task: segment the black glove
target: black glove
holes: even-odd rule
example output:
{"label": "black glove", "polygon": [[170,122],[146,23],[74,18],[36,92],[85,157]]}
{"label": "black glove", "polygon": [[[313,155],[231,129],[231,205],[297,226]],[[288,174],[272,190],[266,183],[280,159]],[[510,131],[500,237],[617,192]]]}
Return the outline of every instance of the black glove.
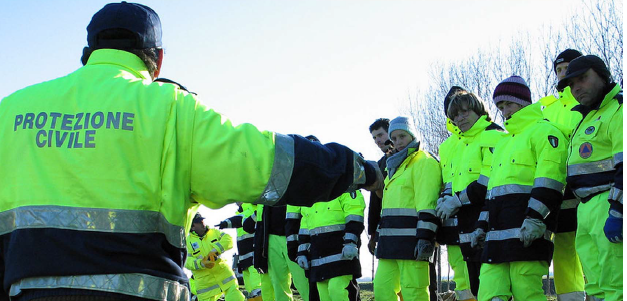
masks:
{"label": "black glove", "polygon": [[215,225],[216,228],[223,229],[228,228],[228,223],[225,221],[221,221],[219,224]]}

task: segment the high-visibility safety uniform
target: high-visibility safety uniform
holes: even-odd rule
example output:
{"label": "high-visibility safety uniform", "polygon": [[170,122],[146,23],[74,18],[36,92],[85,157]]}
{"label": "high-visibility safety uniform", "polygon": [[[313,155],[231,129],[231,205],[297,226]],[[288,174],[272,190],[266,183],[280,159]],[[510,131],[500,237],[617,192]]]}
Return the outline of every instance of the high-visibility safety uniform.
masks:
{"label": "high-visibility safety uniform", "polygon": [[[558,217],[557,226],[554,239],[554,244],[553,267],[555,288],[559,301],[582,300],[584,297],[584,281],[583,272],[579,258],[575,249],[575,238],[577,226],[577,207],[579,203],[567,184],[564,194],[563,200]],[[568,134],[567,139],[570,140],[573,131],[582,118],[581,113],[570,110],[575,106],[579,104],[572,95],[570,87],[566,87],[563,91],[559,92],[559,98],[550,95],[539,100],[537,104],[541,104],[543,116],[551,122],[566,128]]]}
{"label": "high-visibility safety uniform", "polygon": [[585,116],[574,132],[568,151],[568,183],[581,202],[578,208],[578,225],[576,237],[576,247],[582,263],[587,282],[585,286],[586,294],[600,299],[611,300],[623,300],[623,243],[611,243],[604,234],[604,226],[610,206],[622,213],[623,141],[623,116],[621,88],[617,83],[598,105],[593,108],[582,106],[577,107]]}
{"label": "high-visibility safety uniform", "polygon": [[359,300],[359,288],[356,281],[361,275],[361,268],[359,257],[348,258],[342,253],[345,245],[352,244],[358,248],[361,244],[360,236],[364,229],[364,219],[365,201],[361,192],[357,191],[352,193],[346,193],[331,201],[317,203],[310,207],[301,207],[302,220],[300,225],[298,255],[303,255],[308,259],[310,268],[309,273],[310,280],[316,283],[321,301],[338,301]]}
{"label": "high-visibility safety uniform", "polygon": [[[288,258],[293,262],[297,262],[296,259],[298,251],[299,239],[299,234],[301,227],[302,214],[301,213],[301,206],[296,206],[288,205],[286,209],[285,226],[285,232]],[[319,301],[320,299],[317,288],[316,283],[312,281],[309,274],[309,270],[305,270],[305,276],[309,282],[309,301]]]}
{"label": "high-visibility safety uniform", "polygon": [[[121,50],[101,49],[93,52],[85,66],[66,76],[22,89],[0,101],[0,183],[0,228],[0,265],[2,269],[2,287],[0,294],[23,297],[70,293],[75,290],[94,295],[118,295],[156,300],[186,300],[190,297],[183,267],[186,256],[185,238],[199,203],[214,208],[236,201],[283,205],[287,196],[294,205],[310,205],[316,201],[326,201],[375,181],[376,167],[363,161],[358,154],[341,145],[313,143],[302,137],[261,131],[249,124],[233,125],[228,119],[203,105],[193,95],[172,84],[152,82],[143,62],[133,54]],[[55,258],[35,262],[32,258]]]}
{"label": "high-visibility safety uniform", "polygon": [[[449,224],[454,225],[458,254],[451,252],[452,245],[447,245],[449,262],[460,262],[468,268],[465,270],[453,268],[455,272],[456,292],[457,300],[475,299],[479,286],[480,261],[481,251],[470,247],[470,235],[474,230],[484,203],[486,194],[493,149],[496,144],[503,136],[502,128],[496,124],[487,120],[487,115],[479,117],[473,126],[465,132],[462,132],[447,119],[447,127],[452,134],[446,141],[441,144],[439,150],[443,181],[445,189],[441,195],[448,195],[457,194],[462,204],[458,212],[453,218],[443,221],[442,229],[446,229]],[[467,278],[465,279],[456,275],[459,273]],[[443,231],[438,231],[438,238]],[[452,224],[449,220],[453,220]]]}
{"label": "high-visibility safety uniform", "polygon": [[[191,270],[194,277],[198,300],[203,301],[212,301],[217,300],[223,293],[226,301],[235,300],[241,301],[245,300],[244,295],[239,291],[237,279],[234,274],[229,264],[219,256],[226,251],[232,249],[233,243],[231,236],[217,229],[206,227],[207,231],[204,236],[200,236],[193,231],[187,236],[187,259],[185,265],[187,269]],[[201,261],[213,250],[217,251],[218,257],[213,267],[206,267]]]}
{"label": "high-visibility safety uniform", "polygon": [[254,233],[247,232],[243,227],[243,221],[255,213],[257,205],[251,204],[247,204],[245,203],[240,206],[237,211],[238,214],[225,220],[227,224],[227,228],[236,228],[237,234],[237,247],[239,255],[237,265],[238,272],[242,274],[245,288],[248,293],[247,298],[251,299],[256,297],[261,296],[261,277],[253,265],[254,245]]}
{"label": "high-visibility safety uniform", "polygon": [[[256,216],[257,221],[255,233],[254,252],[254,266],[260,271],[269,275],[274,293],[274,298],[276,301],[293,300],[293,295],[291,289],[292,282],[304,300],[309,301],[309,282],[303,269],[294,262],[290,260],[287,251],[287,240],[285,234],[285,226],[286,206],[280,207],[273,207],[258,205]],[[262,282],[262,295],[264,295],[264,287]]]}
{"label": "high-visibility safety uniform", "polygon": [[391,177],[386,177],[383,198],[381,220],[379,225],[378,234],[379,239],[375,254],[379,260],[374,282],[375,299],[379,301],[397,300],[397,291],[401,290],[404,300],[429,300],[429,263],[425,261],[415,261],[414,251],[419,239],[434,241],[437,229],[441,223],[435,214],[436,203],[442,186],[441,168],[438,161],[432,156],[421,149],[409,150],[409,154]]}
{"label": "high-visibility safety uniform", "polygon": [[[496,145],[493,156],[486,203],[477,223],[486,233],[480,276],[479,300],[508,300],[512,296],[517,300],[546,300],[542,286],[542,276],[547,274],[553,251],[552,237],[556,227],[557,213],[562,200],[562,194],[565,184],[565,164],[567,143],[564,134],[554,125],[543,119],[540,106],[528,105],[512,115],[505,123],[505,127],[508,132]],[[526,218],[538,219],[547,226],[545,233],[525,248],[521,239],[521,227]]]}

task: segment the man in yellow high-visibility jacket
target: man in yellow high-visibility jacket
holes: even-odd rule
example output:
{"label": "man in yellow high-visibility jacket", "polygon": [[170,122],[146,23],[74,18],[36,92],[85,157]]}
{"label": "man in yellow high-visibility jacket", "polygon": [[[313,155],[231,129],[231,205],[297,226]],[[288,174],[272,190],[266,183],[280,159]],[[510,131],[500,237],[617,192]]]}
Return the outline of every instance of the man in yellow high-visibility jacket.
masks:
{"label": "man in yellow high-visibility jacket", "polygon": [[98,299],[105,297],[147,300],[188,300],[189,292],[183,267],[187,252],[185,238],[199,203],[214,208],[237,201],[282,206],[288,198],[293,205],[310,205],[318,201],[327,201],[347,192],[366,186],[375,189],[382,177],[375,163],[365,163],[358,154],[339,144],[316,144],[296,135],[285,135],[259,130],[250,124],[234,125],[225,117],[201,104],[194,95],[173,84],[152,82],[159,74],[163,56],[160,19],[153,10],[144,5],[124,2],[108,4],[95,14],[87,28],[88,47],[84,48],[82,61],[85,65],[69,75],[28,87],[12,94],[0,101],[0,221],[0,261],[2,280],[0,299],[17,298],[31,299],[82,294]]}
{"label": "man in yellow high-visibility jacket", "polygon": [[235,276],[228,263],[219,256],[227,250],[233,249],[233,242],[231,236],[217,229],[210,228],[204,224],[204,219],[198,212],[192,222],[192,230],[187,238],[187,249],[188,253],[185,265],[187,269],[191,270],[194,277],[198,300],[203,301],[216,301],[223,293],[226,301],[244,301],[245,297],[238,289],[239,284]]}
{"label": "man in yellow high-visibility jacket", "polygon": [[569,86],[573,95],[581,105],[574,108],[583,114],[583,119],[574,131],[568,151],[568,166],[567,181],[577,198],[581,200],[577,212],[578,226],[576,236],[576,248],[580,258],[587,281],[585,288],[586,294],[595,300],[623,300],[623,220],[622,216],[623,210],[622,194],[623,188],[623,126],[622,89],[619,84],[612,82],[611,75],[604,62],[598,56],[586,55],[571,61],[567,68],[566,75],[558,84],[558,90]]}

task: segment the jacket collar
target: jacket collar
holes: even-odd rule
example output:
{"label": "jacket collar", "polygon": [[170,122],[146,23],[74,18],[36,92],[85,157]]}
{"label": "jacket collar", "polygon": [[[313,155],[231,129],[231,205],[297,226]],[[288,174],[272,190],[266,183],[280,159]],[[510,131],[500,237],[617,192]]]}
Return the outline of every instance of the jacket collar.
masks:
{"label": "jacket collar", "polygon": [[593,110],[598,110],[606,105],[615,99],[615,96],[622,91],[622,89],[619,84],[613,83],[614,86],[607,89],[609,90],[602,101],[591,107],[589,107],[580,104],[576,106],[571,110],[573,111],[577,111],[581,113],[584,117],[584,119],[586,115]]}
{"label": "jacket collar", "polygon": [[481,115],[469,130],[465,132],[461,132],[460,135],[462,137],[473,137],[482,132],[492,123],[489,121],[487,121],[487,115]]}
{"label": "jacket collar", "polygon": [[507,131],[512,134],[516,134],[521,132],[530,125],[537,122],[543,118],[541,107],[538,103],[534,103],[523,108],[517,112],[512,115],[510,119],[506,120],[504,125]]}
{"label": "jacket collar", "polygon": [[135,55],[129,52],[113,49],[101,49],[93,51],[86,65],[116,65],[138,77],[144,79],[153,81],[143,61]]}

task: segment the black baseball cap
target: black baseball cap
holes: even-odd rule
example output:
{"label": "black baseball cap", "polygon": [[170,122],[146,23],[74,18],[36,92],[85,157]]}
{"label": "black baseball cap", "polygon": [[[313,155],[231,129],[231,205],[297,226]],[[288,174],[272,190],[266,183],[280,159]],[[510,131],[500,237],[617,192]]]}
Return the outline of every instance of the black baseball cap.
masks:
{"label": "black baseball cap", "polygon": [[570,62],[575,59],[583,55],[582,54],[582,53],[577,50],[573,49],[566,49],[557,56],[553,63],[554,71],[555,72],[556,72],[556,68],[558,64],[566,62]]}
{"label": "black baseball cap", "polygon": [[194,217],[192,222],[195,223],[202,223],[204,219],[204,218],[201,214],[197,212]]}
{"label": "black baseball cap", "polygon": [[463,88],[459,86],[452,86],[449,91],[445,97],[444,102],[444,112],[445,116],[448,116],[448,108],[452,99],[452,98],[456,93],[461,92],[465,92],[467,91]]}
{"label": "black baseball cap", "polygon": [[[128,3],[124,1],[120,3],[111,3],[106,5],[93,16],[87,28],[88,36],[87,34],[88,45],[93,48],[139,49],[154,48],[162,47],[162,32],[160,19],[156,12],[147,6],[135,3]],[[112,29],[121,29],[129,31],[135,35],[134,41],[124,40],[103,40],[98,38],[99,34],[104,31]]]}
{"label": "black baseball cap", "polygon": [[569,64],[564,78],[558,82],[557,90],[563,90],[568,84],[569,79],[580,76],[592,68],[600,77],[604,79],[609,83],[611,75],[605,64],[602,59],[597,56],[593,55],[585,55],[572,60]]}

